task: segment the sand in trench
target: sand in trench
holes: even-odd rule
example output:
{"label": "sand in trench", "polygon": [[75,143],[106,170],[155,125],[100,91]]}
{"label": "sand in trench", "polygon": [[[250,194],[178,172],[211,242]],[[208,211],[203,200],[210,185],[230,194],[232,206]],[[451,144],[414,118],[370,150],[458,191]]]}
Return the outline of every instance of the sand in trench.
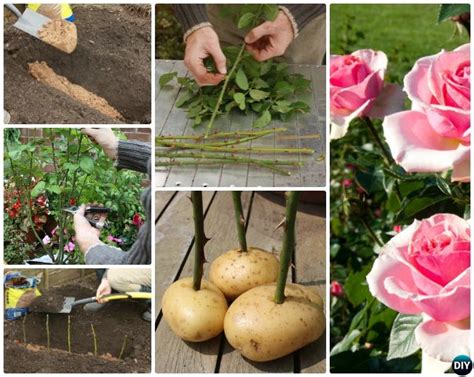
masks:
{"label": "sand in trench", "polygon": [[72,83],[66,78],[57,74],[48,66],[46,62],[36,62],[28,64],[30,74],[36,79],[46,85],[54,88],[64,93],[77,101],[94,109],[107,116],[120,121],[124,121],[123,116],[104,99],[78,85]]}

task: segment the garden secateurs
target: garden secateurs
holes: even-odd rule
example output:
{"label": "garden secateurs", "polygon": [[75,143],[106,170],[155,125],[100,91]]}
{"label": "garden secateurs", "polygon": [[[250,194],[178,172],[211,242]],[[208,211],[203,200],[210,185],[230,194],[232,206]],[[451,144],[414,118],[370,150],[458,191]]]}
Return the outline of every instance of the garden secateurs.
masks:
{"label": "garden secateurs", "polygon": [[[109,228],[109,224],[106,222],[107,214],[111,212],[111,208],[96,206],[87,205],[85,209],[85,216],[88,221],[90,225],[100,230]],[[62,210],[74,215],[79,211],[79,206],[72,206],[63,208]]]}

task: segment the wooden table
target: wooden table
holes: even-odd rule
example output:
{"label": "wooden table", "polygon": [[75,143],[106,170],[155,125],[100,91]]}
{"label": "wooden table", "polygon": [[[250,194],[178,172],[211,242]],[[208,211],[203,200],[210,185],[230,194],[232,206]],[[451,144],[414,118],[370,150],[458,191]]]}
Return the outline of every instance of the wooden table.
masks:
{"label": "wooden table", "polygon": [[[325,66],[293,65],[289,68],[294,72],[302,73],[308,79],[312,80],[312,90],[300,98],[311,105],[311,112],[307,114],[298,114],[290,122],[273,121],[270,126],[288,128],[284,135],[274,135],[265,137],[252,142],[251,146],[310,148],[315,150],[314,155],[300,155],[284,156],[284,159],[294,159],[305,163],[303,167],[290,167],[291,176],[287,176],[254,166],[241,165],[187,166],[160,167],[156,169],[155,181],[157,186],[179,187],[227,187],[231,186],[240,187],[325,187],[325,173],[326,135]],[[180,87],[177,83],[160,88],[158,81],[161,74],[173,71],[178,72],[179,76],[189,75],[182,61],[156,60],[156,94],[155,103],[156,135],[169,135],[202,134],[204,130],[203,126],[193,130],[190,122],[186,117],[185,111],[176,107],[175,103],[180,94]],[[227,131],[246,130],[251,129],[254,118],[253,114],[247,116],[234,112],[229,115],[219,117],[215,123],[215,130]],[[263,155],[272,158],[283,158],[283,156]],[[249,157],[262,158],[261,154],[252,156],[250,152]]]}
{"label": "wooden table", "polygon": [[[189,193],[177,192],[156,192],[156,248],[155,301],[157,317],[156,322],[156,372],[171,373],[221,373],[292,372],[323,373],[326,369],[325,333],[315,342],[292,354],[274,361],[262,363],[256,363],[247,360],[231,347],[222,334],[206,342],[196,343],[185,342],[173,334],[162,317],[161,306],[161,299],[167,287],[179,278],[192,276],[193,230],[192,207],[189,198]],[[300,203],[297,219],[297,245],[294,263],[289,275],[289,280],[305,285],[314,286],[325,300],[325,206]],[[249,245],[263,248],[270,251],[280,250],[283,229],[274,230],[284,215],[283,198],[273,193],[261,193],[243,192],[242,197],[243,207],[249,221],[247,236]],[[211,238],[206,247],[206,259],[211,262],[220,254],[239,245],[234,222],[231,192],[203,192],[206,236]],[[207,274],[208,265],[204,266]]]}

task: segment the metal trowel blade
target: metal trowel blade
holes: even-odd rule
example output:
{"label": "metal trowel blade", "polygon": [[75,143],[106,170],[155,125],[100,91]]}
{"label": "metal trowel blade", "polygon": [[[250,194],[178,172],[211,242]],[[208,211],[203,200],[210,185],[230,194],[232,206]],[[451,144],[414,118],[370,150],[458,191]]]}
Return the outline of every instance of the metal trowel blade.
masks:
{"label": "metal trowel blade", "polygon": [[27,8],[22,15],[13,26],[39,39],[39,32],[47,23],[51,21],[51,19],[28,8]]}
{"label": "metal trowel blade", "polygon": [[67,314],[71,312],[72,310],[73,305],[75,301],[75,298],[73,297],[65,297],[62,310],[58,312],[61,314]]}

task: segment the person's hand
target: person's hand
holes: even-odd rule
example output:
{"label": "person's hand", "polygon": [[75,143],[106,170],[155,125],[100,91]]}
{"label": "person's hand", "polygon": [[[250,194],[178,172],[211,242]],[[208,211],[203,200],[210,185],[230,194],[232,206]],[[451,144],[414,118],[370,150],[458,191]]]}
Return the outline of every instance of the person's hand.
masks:
{"label": "person's hand", "polygon": [[245,37],[246,49],[251,53],[255,60],[260,61],[264,61],[279,56],[283,55],[294,38],[294,34],[292,25],[289,19],[284,12],[280,11],[275,21],[267,21],[252,29]]}
{"label": "person's hand", "polygon": [[103,148],[106,155],[112,159],[116,159],[117,157],[119,139],[117,137],[113,132],[111,128],[84,128],[80,131],[91,138]]}
{"label": "person's hand", "polygon": [[104,303],[107,301],[102,298],[105,295],[111,294],[112,290],[110,283],[107,278],[103,278],[96,292],[96,298],[98,303]]}
{"label": "person's hand", "polygon": [[[203,27],[190,34],[186,41],[184,64],[192,74],[198,85],[202,86],[217,85],[224,79],[227,72],[226,63],[226,59],[221,49],[218,37],[215,31],[210,27]],[[211,56],[219,73],[212,73],[207,70],[204,64],[204,59]]]}
{"label": "person's hand", "polygon": [[82,204],[74,217],[75,239],[81,251],[84,252],[94,245],[101,243],[99,238],[100,232],[99,230],[91,226],[85,216],[85,211],[86,205]]}

